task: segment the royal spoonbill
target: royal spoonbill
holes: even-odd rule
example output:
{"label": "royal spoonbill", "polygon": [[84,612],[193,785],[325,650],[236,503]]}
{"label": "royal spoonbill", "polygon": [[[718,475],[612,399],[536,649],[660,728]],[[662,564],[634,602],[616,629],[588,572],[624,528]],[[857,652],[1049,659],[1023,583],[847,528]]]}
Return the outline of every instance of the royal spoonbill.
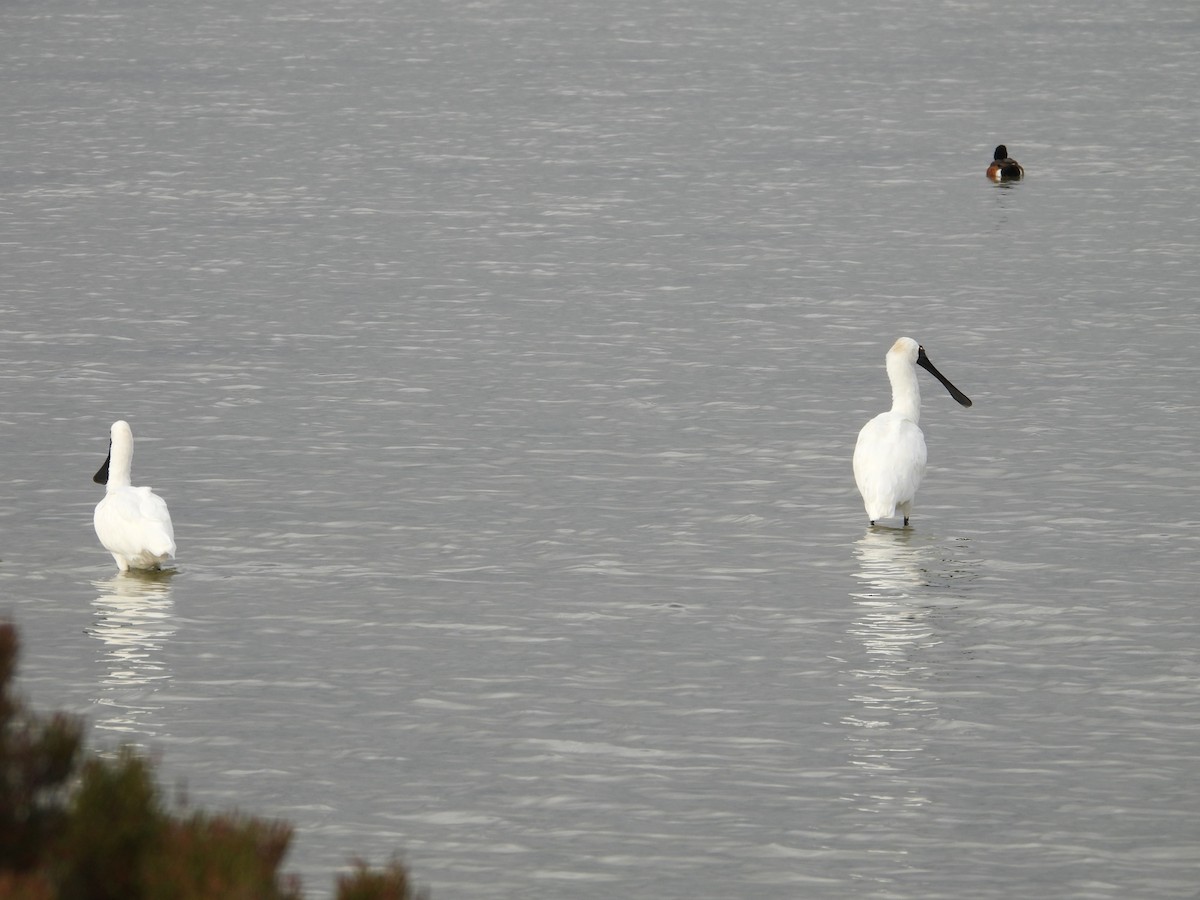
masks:
{"label": "royal spoonbill", "polygon": [[993,160],[986,171],[986,176],[994,181],[1005,181],[1020,180],[1024,175],[1024,169],[1016,160],[1009,158],[1006,146],[1002,144],[997,146],[994,151]]}
{"label": "royal spoonbill", "polygon": [[926,467],[927,453],[924,437],[919,425],[920,411],[920,393],[916,370],[918,365],[927,370],[943,384],[954,399],[964,407],[971,407],[972,401],[939,372],[928,358],[924,348],[910,337],[900,337],[886,355],[886,368],[891,385],[893,401],[891,409],[872,418],[860,431],[853,456],[853,472],[872,526],[880,519],[902,515],[905,527],[909,522],[913,501]]}
{"label": "royal spoonbill", "polygon": [[109,454],[92,481],[106,486],[106,495],[95,508],[94,526],[101,543],[113,556],[121,573],[133,569],[157,569],[176,553],[172,522],[166,503],[148,487],[132,487],[131,482],[131,465],[133,453],[133,435],[128,423],[120,419],[111,426]]}

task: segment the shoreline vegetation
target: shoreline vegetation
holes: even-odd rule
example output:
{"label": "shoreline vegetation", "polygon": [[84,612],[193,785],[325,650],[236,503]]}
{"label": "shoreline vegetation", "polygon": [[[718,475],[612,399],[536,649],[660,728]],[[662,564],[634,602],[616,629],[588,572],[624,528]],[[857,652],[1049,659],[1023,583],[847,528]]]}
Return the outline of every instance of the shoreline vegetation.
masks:
{"label": "shoreline vegetation", "polygon": [[[279,871],[294,832],[291,824],[236,812],[212,814],[191,809],[181,799],[169,810],[150,760],[128,746],[109,754],[85,748],[83,719],[61,713],[42,715],[27,709],[13,690],[20,642],[15,625],[0,622],[0,900],[304,900],[300,876]],[[429,893],[415,889],[404,866],[395,859],[379,869],[353,859],[351,872],[335,877],[335,900],[429,900]]]}

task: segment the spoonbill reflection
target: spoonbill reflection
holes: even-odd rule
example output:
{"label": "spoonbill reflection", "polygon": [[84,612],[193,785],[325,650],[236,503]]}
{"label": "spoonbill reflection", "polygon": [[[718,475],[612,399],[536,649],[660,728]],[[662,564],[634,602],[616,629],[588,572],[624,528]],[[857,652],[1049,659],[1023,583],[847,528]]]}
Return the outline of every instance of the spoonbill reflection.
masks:
{"label": "spoonbill reflection", "polygon": [[904,526],[908,526],[913,501],[926,467],[927,453],[924,437],[919,425],[920,411],[920,393],[916,371],[918,365],[927,370],[943,384],[955,400],[965,407],[971,407],[972,401],[939,372],[928,358],[924,348],[910,337],[900,337],[886,355],[886,367],[892,390],[892,409],[873,417],[860,431],[853,456],[853,469],[857,486],[872,526],[880,519],[903,515]]}
{"label": "spoonbill reflection", "polygon": [[173,678],[166,649],[178,628],[171,591],[171,579],[176,572],[170,568],[160,571],[130,571],[92,582],[99,594],[92,602],[94,622],[84,631],[100,641],[95,655],[101,671],[90,717],[97,729],[119,732],[122,742],[142,744],[161,736],[163,701],[155,696],[162,688],[169,686]]}
{"label": "spoonbill reflection", "polygon": [[109,455],[92,481],[106,486],[106,495],[95,508],[94,527],[101,542],[114,558],[120,572],[132,569],[157,569],[176,553],[172,522],[166,503],[148,487],[131,487],[131,465],[133,453],[133,435],[128,422],[120,420],[111,425]]}

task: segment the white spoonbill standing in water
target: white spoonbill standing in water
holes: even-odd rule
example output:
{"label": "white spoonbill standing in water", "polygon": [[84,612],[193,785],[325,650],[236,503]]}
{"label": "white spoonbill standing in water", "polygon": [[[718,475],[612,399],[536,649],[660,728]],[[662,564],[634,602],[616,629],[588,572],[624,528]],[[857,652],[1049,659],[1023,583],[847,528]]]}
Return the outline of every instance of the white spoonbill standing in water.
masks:
{"label": "white spoonbill standing in water", "polygon": [[913,501],[926,467],[927,453],[924,437],[919,425],[920,413],[920,393],[916,369],[918,365],[927,370],[943,384],[954,399],[964,407],[971,407],[972,401],[939,372],[928,358],[924,348],[910,337],[900,337],[886,354],[886,367],[892,390],[893,408],[872,418],[860,431],[853,456],[853,472],[872,526],[881,519],[902,515],[905,527],[909,524]]}
{"label": "white spoonbill standing in water", "polygon": [[171,519],[166,503],[148,487],[131,486],[131,465],[133,453],[133,434],[127,422],[120,420],[111,425],[109,455],[92,481],[106,486],[106,495],[95,508],[94,527],[101,542],[114,558],[121,573],[133,569],[153,570],[175,555],[176,550]]}

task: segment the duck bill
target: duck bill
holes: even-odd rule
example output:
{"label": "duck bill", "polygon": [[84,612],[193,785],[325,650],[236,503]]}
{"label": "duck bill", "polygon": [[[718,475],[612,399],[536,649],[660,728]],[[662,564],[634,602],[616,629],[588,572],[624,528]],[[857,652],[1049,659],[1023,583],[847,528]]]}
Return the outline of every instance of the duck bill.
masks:
{"label": "duck bill", "polygon": [[917,364],[929,372],[940,381],[954,399],[961,405],[965,407],[972,407],[972,401],[943,375],[937,369],[928,358],[923,347],[919,349]]}
{"label": "duck bill", "polygon": [[92,480],[97,484],[106,485],[109,478],[109,470],[111,458],[111,451],[98,471],[97,471]]}

